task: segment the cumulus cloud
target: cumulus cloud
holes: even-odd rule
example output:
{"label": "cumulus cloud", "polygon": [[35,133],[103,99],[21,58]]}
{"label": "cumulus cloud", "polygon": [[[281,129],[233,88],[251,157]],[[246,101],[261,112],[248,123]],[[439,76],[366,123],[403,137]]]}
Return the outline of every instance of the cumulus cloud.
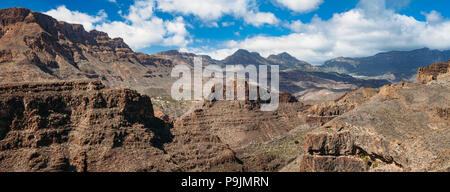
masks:
{"label": "cumulus cloud", "polygon": [[104,11],[100,11],[97,16],[91,16],[87,14],[69,10],[64,6],[58,7],[58,8],[45,13],[59,20],[71,23],[81,23],[88,30],[96,29],[102,31],[107,32],[111,38],[119,37],[123,38],[126,43],[134,49],[141,49],[155,45],[170,46],[184,47],[192,41],[189,38],[189,33],[186,29],[186,23],[182,17],[177,17],[172,20],[164,20],[154,15],[155,3],[152,1],[136,0],[134,4],[129,7],[128,13],[122,16],[125,21],[107,21],[107,16]]}
{"label": "cumulus cloud", "polygon": [[298,32],[302,30],[301,29],[306,25],[304,23],[298,20],[290,22],[289,22],[284,25],[284,26],[292,31]]}
{"label": "cumulus cloud", "polygon": [[210,50],[200,51],[201,53],[214,55],[216,59],[222,59],[230,52],[239,48],[260,52],[264,57],[274,53],[287,52],[295,56],[300,59],[305,60],[314,64],[320,64],[329,59],[341,56],[347,56],[354,57],[371,55],[382,51],[399,50],[407,50],[426,47],[437,49],[450,49],[450,22],[444,19],[436,12],[427,13],[427,21],[419,21],[413,17],[397,13],[392,9],[386,8],[386,1],[382,0],[361,0],[357,7],[346,12],[334,14],[329,20],[323,20],[316,15],[308,24],[296,20],[285,25],[292,30],[292,34],[281,36],[267,36],[261,35],[249,38],[239,41],[229,41],[221,50]]}
{"label": "cumulus cloud", "polygon": [[269,25],[277,24],[279,21],[273,13],[265,12],[259,12],[255,0],[204,0],[156,0],[157,4],[157,9],[165,12],[176,13],[184,15],[193,15],[206,22],[214,22],[220,19],[225,15],[231,15],[235,17],[244,19],[245,23],[250,24],[256,26],[261,26],[265,24],[271,24]]}
{"label": "cumulus cloud", "polygon": [[107,17],[107,14],[103,11],[105,10],[100,10],[96,16],[92,16],[87,14],[76,11],[72,11],[68,9],[64,6],[59,6],[58,8],[50,10],[44,13],[55,18],[59,20],[64,21],[69,23],[82,24],[87,31],[94,29],[94,24],[104,21]]}
{"label": "cumulus cloud", "polygon": [[323,0],[276,0],[279,4],[293,11],[302,13],[309,12],[318,8],[323,2]]}
{"label": "cumulus cloud", "polygon": [[433,9],[430,13],[422,12],[422,14],[426,17],[426,21],[430,23],[438,23],[442,21],[443,19],[442,14],[434,10]]}
{"label": "cumulus cloud", "polygon": [[174,46],[183,47],[187,45],[190,41],[188,38],[189,34],[186,29],[186,25],[182,17],[178,17],[171,21],[167,21],[155,16],[153,11],[155,5],[153,1],[135,1],[134,5],[130,6],[128,15],[122,15],[126,20],[126,22],[117,21],[99,24],[96,28],[99,30],[107,32],[111,37],[122,37],[132,48],[137,49],[145,48],[154,45]]}

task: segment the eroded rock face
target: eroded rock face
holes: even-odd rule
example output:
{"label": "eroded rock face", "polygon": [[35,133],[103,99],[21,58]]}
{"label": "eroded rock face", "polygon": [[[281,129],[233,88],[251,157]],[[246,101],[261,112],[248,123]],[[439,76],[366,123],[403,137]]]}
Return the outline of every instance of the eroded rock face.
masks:
{"label": "eroded rock face", "polygon": [[307,135],[304,150],[306,154],[302,158],[300,170],[316,172],[329,171],[447,171],[450,166],[450,123],[448,113],[450,106],[450,85],[448,79],[440,79],[434,84],[412,84],[400,83],[399,85],[387,86],[381,89],[380,93],[374,96],[367,102],[324,125],[319,129]]}
{"label": "eroded rock face", "polygon": [[137,90],[141,93],[161,92],[161,90],[167,90],[170,80],[170,72],[173,66],[171,61],[153,56],[135,52],[120,38],[111,39],[106,33],[98,31],[86,32],[82,25],[70,24],[58,21],[49,16],[22,8],[0,9],[0,81],[5,82],[41,81],[56,80],[93,79],[99,79],[109,88],[132,88]]}
{"label": "eroded rock face", "polygon": [[306,123],[322,125],[341,115],[354,109],[361,105],[363,103],[367,101],[371,98],[378,93],[378,89],[372,88],[361,88],[347,93],[342,96],[334,101],[321,103],[321,104],[314,105],[301,114],[306,118]]}
{"label": "eroded rock face", "polygon": [[62,81],[64,82],[7,84],[0,87],[0,171],[87,171],[91,172],[108,171],[240,171],[242,167],[237,161],[234,152],[214,135],[205,130],[195,129],[188,130],[173,128],[171,124],[155,117],[152,104],[150,98],[128,89],[105,89],[103,84],[99,81]]}
{"label": "eroded rock face", "polygon": [[438,80],[439,76],[445,74],[449,72],[450,68],[450,59],[449,62],[445,63],[436,63],[426,67],[420,67],[418,71],[417,78],[417,82],[421,83],[425,83],[424,84],[434,80]]}
{"label": "eroded rock face", "polygon": [[284,134],[296,127],[296,122],[300,122],[297,116],[297,110],[304,110],[304,105],[298,102],[292,103],[281,103],[278,111],[270,112],[264,112],[259,110],[259,104],[248,101],[217,101],[213,102],[207,102],[200,108],[196,109],[190,114],[175,123],[175,127],[186,127],[187,130],[191,127],[205,127],[220,137],[222,141],[228,144],[233,148],[237,148],[244,147],[252,142],[263,142],[268,141],[276,137]]}
{"label": "eroded rock face", "polygon": [[[288,163],[294,155],[290,154],[285,157],[283,153],[272,153],[273,150],[269,150],[263,147],[264,143],[273,141],[280,137],[284,137],[291,131],[298,128],[303,132],[309,130],[309,127],[301,127],[304,123],[303,119],[298,118],[298,112],[306,110],[309,106],[304,105],[303,103],[297,102],[293,96],[287,93],[280,93],[280,100],[281,102],[277,111],[265,112],[260,110],[260,101],[251,101],[247,100],[243,101],[223,101],[205,102],[202,107],[197,108],[190,114],[185,116],[173,125],[181,130],[188,130],[197,129],[209,131],[218,136],[221,141],[229,145],[232,150],[236,152],[237,157],[244,163],[246,171],[276,171]],[[291,150],[298,151],[297,146]],[[299,143],[294,145],[301,145]]]}

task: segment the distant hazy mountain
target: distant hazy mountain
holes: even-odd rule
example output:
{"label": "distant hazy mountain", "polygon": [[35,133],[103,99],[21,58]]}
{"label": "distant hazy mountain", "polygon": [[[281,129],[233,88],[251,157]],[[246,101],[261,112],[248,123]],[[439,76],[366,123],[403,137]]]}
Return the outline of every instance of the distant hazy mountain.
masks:
{"label": "distant hazy mountain", "polygon": [[327,61],[321,67],[322,69],[332,71],[360,76],[366,76],[370,77],[391,75],[395,77],[395,80],[407,80],[416,74],[417,68],[429,65],[434,63],[447,61],[450,57],[450,50],[444,51],[432,50],[426,48],[410,51],[394,51],[382,53],[369,57],[353,58],[348,58],[342,57]]}
{"label": "distant hazy mountain", "polygon": [[247,65],[251,64],[256,65],[268,65],[273,64],[258,53],[254,52],[250,52],[246,50],[242,49],[239,49],[238,51],[224,59],[222,62],[227,65],[233,65],[240,64]]}
{"label": "distant hazy mountain", "polygon": [[240,49],[237,51],[220,62],[223,64],[229,65],[234,64],[242,64],[246,65],[250,64],[261,65],[279,65],[281,70],[288,70],[286,69],[294,70],[317,71],[319,69],[304,61],[299,60],[296,58],[285,52],[277,55],[271,55],[266,58],[262,57],[259,53],[255,52],[250,52],[244,49]]}
{"label": "distant hazy mountain", "polygon": [[280,65],[281,69],[296,69],[313,70],[317,70],[318,68],[313,66],[310,64],[304,61],[299,60],[296,58],[285,52],[277,55],[271,55],[266,59],[272,62]]}

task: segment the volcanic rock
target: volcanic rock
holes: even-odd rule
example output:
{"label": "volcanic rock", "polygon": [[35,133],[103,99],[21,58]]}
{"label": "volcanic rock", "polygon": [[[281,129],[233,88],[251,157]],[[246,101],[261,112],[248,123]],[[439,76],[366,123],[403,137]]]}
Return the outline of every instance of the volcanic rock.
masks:
{"label": "volcanic rock", "polygon": [[100,79],[109,88],[132,88],[137,90],[141,93],[161,92],[161,88],[167,91],[167,84],[173,64],[171,61],[140,53],[133,52],[121,38],[110,39],[106,33],[94,30],[90,32],[85,31],[82,25],[60,22],[49,16],[23,8],[0,9],[0,82],[7,82],[38,81],[57,80],[90,79]]}
{"label": "volcanic rock", "polygon": [[445,75],[433,83],[423,84],[417,83],[409,84],[405,83],[381,88],[380,93],[374,96],[368,101],[351,111],[327,123],[319,129],[312,132],[306,138],[304,150],[306,154],[302,158],[300,171],[310,171],[314,172],[333,171],[448,171],[450,166],[450,123],[449,119],[450,97],[450,78]]}
{"label": "volcanic rock", "polygon": [[121,172],[152,171],[238,171],[242,169],[233,151],[218,138],[207,130],[193,128],[189,130],[176,128],[162,120],[155,117],[152,104],[150,98],[128,89],[105,89],[103,84],[99,81],[63,81],[43,83],[21,83],[0,85],[0,171],[12,172],[23,171],[55,171],[104,172],[117,171]]}
{"label": "volcanic rock", "polygon": [[312,106],[307,110],[303,113],[306,118],[306,122],[310,123],[314,123],[322,125],[333,119],[346,113],[356,108],[367,101],[371,98],[378,93],[378,89],[370,88],[361,88],[347,93],[342,96],[334,101],[326,102],[318,104]]}
{"label": "volcanic rock", "polygon": [[434,80],[438,80],[439,76],[443,74],[449,73],[450,69],[450,59],[449,62],[445,63],[437,63],[430,65],[432,66],[421,67],[419,68],[417,76],[417,82],[423,83],[427,83]]}

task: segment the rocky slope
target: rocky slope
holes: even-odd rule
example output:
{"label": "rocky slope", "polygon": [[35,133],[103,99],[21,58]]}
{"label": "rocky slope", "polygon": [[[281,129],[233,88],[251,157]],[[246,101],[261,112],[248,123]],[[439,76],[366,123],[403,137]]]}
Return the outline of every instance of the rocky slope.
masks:
{"label": "rocky slope", "polygon": [[59,22],[49,16],[22,8],[0,9],[0,81],[5,82],[36,81],[82,79],[101,79],[106,86],[114,88],[133,88],[142,93],[149,93],[153,90],[166,90],[168,78],[173,65],[171,61],[140,53],[133,52],[120,38],[112,39],[105,33],[97,31],[86,32],[82,25]]}
{"label": "rocky slope", "polygon": [[378,93],[378,89],[370,88],[362,88],[346,93],[341,97],[333,101],[325,102],[311,106],[308,110],[304,111],[303,115],[306,117],[306,122],[310,123],[314,123],[322,125],[337,117],[338,117],[358,107],[369,100]]}
{"label": "rocky slope", "polygon": [[295,121],[294,129],[269,141],[265,142],[253,143],[246,147],[236,150],[237,155],[244,163],[249,171],[275,171],[298,172],[300,165],[301,157],[305,154],[303,150],[299,150],[305,143],[307,134],[333,119],[338,117],[352,110],[368,100],[379,92],[377,89],[369,88],[362,88],[347,93],[337,100],[311,106],[307,105],[301,110],[297,110],[297,116],[298,120]]}
{"label": "rocky slope", "polygon": [[24,83],[0,85],[0,171],[14,172],[19,171],[78,171],[82,172],[137,171],[241,171],[243,166],[238,163],[234,152],[215,135],[204,129],[192,127],[191,129],[173,128],[171,124],[155,117],[152,104],[150,98],[128,89],[105,89],[103,84],[98,81],[62,81],[49,83]]}
{"label": "rocky slope", "polygon": [[[369,100],[353,110],[329,122],[306,137],[304,150],[305,154],[301,159],[301,166],[300,171],[419,171],[450,171],[450,115],[450,76],[441,70],[437,70],[442,74],[435,80],[410,84],[402,83],[381,88],[380,92]],[[436,75],[436,71],[431,69],[441,69],[442,64],[435,64],[430,67],[419,70],[419,77],[424,77],[427,81],[431,78],[426,74]]]}
{"label": "rocky slope", "polygon": [[437,63],[430,66],[424,67],[420,67],[417,76],[417,82],[423,83],[427,83],[433,81],[433,80],[437,80],[441,78],[445,78],[442,76],[448,75],[450,72],[450,60],[446,63]]}
{"label": "rocky slope", "polygon": [[333,101],[340,98],[347,92],[363,87],[367,87],[378,88],[384,85],[391,84],[386,80],[361,80],[348,75],[335,73],[315,72],[310,72],[291,70],[280,71],[280,91],[288,91],[297,97],[301,101],[310,104],[315,104],[329,101]]}
{"label": "rocky slope", "polygon": [[205,102],[202,107],[195,109],[192,113],[185,116],[174,125],[177,127],[186,127],[187,130],[191,127],[204,127],[219,136],[221,140],[228,144],[234,149],[246,146],[253,142],[263,142],[271,140],[276,137],[284,134],[295,128],[301,121],[297,116],[297,112],[305,109],[306,106],[299,102],[289,102],[281,103],[279,109],[273,112],[264,112],[259,110],[259,103],[252,101],[215,101],[213,102]]}
{"label": "rocky slope", "polygon": [[300,157],[305,153],[300,149],[305,143],[306,135],[322,125],[343,114],[352,110],[368,100],[378,92],[378,89],[368,88],[362,88],[346,94],[336,101],[320,105],[316,105],[312,106],[296,101],[295,97],[287,93],[280,94],[280,99],[281,103],[277,111],[271,112],[263,112],[259,110],[259,101],[223,101],[205,102],[202,107],[195,109],[192,113],[175,122],[175,127],[189,130],[194,128],[199,129],[209,130],[214,134],[218,135],[221,141],[227,144],[236,152],[236,156],[243,162],[246,171],[280,171],[294,162],[296,158]]}
{"label": "rocky slope", "polygon": [[309,106],[296,101],[294,97],[287,93],[283,93],[280,98],[281,103],[277,111],[269,112],[264,112],[259,109],[260,104],[259,101],[223,101],[205,102],[203,106],[194,110],[191,114],[187,115],[175,123],[175,127],[188,130],[193,129],[201,129],[208,130],[217,135],[222,141],[230,146],[235,151],[237,156],[244,164],[247,171],[275,171],[289,163],[291,156],[285,157],[279,153],[273,153],[261,147],[267,142],[272,142],[275,138],[283,137],[292,131],[298,128],[302,131],[306,131],[310,130],[307,126],[301,126],[306,123],[303,118],[298,118],[298,113],[307,109]]}
{"label": "rocky slope", "polygon": [[341,73],[351,74],[357,76],[368,78],[374,78],[389,79],[393,82],[406,81],[413,82],[415,78],[411,78],[416,74],[417,68],[427,66],[437,62],[446,62],[450,56],[450,50],[444,51],[432,50],[426,48],[410,51],[396,51],[381,53],[370,57],[354,58],[346,58],[342,57],[327,61],[320,67],[325,70],[333,71]]}

